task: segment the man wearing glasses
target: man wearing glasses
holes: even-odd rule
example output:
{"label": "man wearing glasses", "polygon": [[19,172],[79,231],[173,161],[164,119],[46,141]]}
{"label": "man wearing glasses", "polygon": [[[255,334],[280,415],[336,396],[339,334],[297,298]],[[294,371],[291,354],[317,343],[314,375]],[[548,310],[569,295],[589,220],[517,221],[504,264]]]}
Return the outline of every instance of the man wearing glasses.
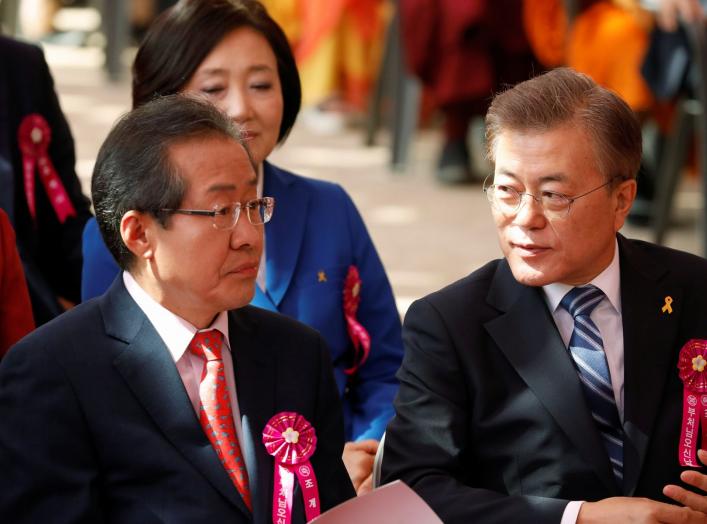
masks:
{"label": "man wearing glasses", "polygon": [[[256,198],[257,175],[245,145],[229,118],[204,102],[176,95],[157,100],[127,114],[114,127],[99,152],[92,182],[93,200],[101,232],[123,272],[105,295],[83,304],[29,335],[10,350],[0,366],[0,511],[4,523],[116,522],[121,523],[270,522],[273,514],[274,460],[263,445],[263,429],[276,414],[298,413],[312,425],[318,441],[310,462],[318,481],[322,511],[355,495],[341,458],[344,441],[341,408],[325,344],[316,332],[284,317],[250,307],[263,241],[263,224],[271,219],[275,203],[271,197]],[[305,507],[298,489],[292,501],[292,522],[305,522]],[[296,445],[299,425],[289,433]]]}
{"label": "man wearing glasses", "polygon": [[[384,482],[400,478],[416,490],[447,523],[538,523],[707,522],[706,478],[699,470],[685,473],[679,462],[684,387],[678,374],[678,354],[690,340],[707,340],[707,261],[698,257],[627,238],[618,234],[637,192],[635,179],[641,156],[641,136],[638,123],[626,103],[585,76],[560,68],[521,84],[495,97],[486,117],[489,156],[494,166],[493,179],[484,184],[505,258],[488,264],[463,279],[411,305],[404,324],[405,359],[398,375],[401,382],[395,417],[388,427],[382,472]],[[696,374],[707,369],[697,355]]]}

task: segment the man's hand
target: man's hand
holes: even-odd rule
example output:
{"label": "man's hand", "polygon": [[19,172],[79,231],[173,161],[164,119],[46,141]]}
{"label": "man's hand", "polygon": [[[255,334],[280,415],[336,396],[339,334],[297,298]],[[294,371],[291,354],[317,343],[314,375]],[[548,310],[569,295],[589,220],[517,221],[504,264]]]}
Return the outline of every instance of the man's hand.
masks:
{"label": "man's hand", "polygon": [[661,0],[656,16],[656,21],[659,27],[665,31],[671,32],[676,30],[678,25],[678,20],[681,19],[687,23],[694,23],[704,19],[705,14],[699,0]]}
{"label": "man's hand", "polygon": [[577,520],[577,524],[608,524],[617,522],[634,524],[707,524],[707,516],[701,512],[692,509],[688,507],[682,507],[663,503],[644,498],[614,497],[591,503],[586,501],[581,507]]}
{"label": "man's hand", "polygon": [[[676,485],[668,485],[664,487],[663,492],[666,496],[694,510],[707,514],[707,497],[703,494],[699,494],[688,490]],[[707,475],[693,470],[682,472],[680,477],[683,482],[698,489],[703,493],[707,493]],[[707,451],[703,450],[698,450],[698,457],[703,464],[707,464]]]}
{"label": "man's hand", "polygon": [[349,442],[345,444],[343,455],[343,461],[358,496],[364,494],[372,490],[372,477],[374,458],[377,451],[379,442],[375,440],[371,439],[357,442]]}

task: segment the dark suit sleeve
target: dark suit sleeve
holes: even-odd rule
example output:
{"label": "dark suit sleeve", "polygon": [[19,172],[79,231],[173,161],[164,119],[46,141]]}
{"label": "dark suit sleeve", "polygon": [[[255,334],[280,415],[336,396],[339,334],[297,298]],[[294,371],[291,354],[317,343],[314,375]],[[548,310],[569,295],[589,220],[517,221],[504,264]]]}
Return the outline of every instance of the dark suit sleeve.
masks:
{"label": "dark suit sleeve", "polygon": [[37,189],[38,199],[46,203],[42,208],[46,211],[41,219],[39,253],[37,260],[55,293],[77,303],[80,301],[80,286],[82,259],[81,246],[81,238],[84,225],[91,215],[88,199],[84,196],[75,169],[74,141],[67,121],[62,111],[55,91],[52,77],[42,52],[38,49],[37,67],[41,69],[42,103],[41,114],[45,116],[52,131],[52,139],[49,149],[49,155],[76,211],[77,216],[68,218],[62,225],[58,220],[47,199],[44,189]]}
{"label": "dark suit sleeve", "polygon": [[383,484],[400,478],[416,491],[432,508],[446,524],[528,522],[559,523],[567,501],[538,497],[505,494],[474,486],[474,469],[484,451],[473,447],[473,432],[483,428],[473,428],[472,408],[474,397],[473,384],[467,383],[458,358],[458,351],[472,351],[473,348],[456,348],[444,319],[429,301],[423,299],[413,303],[406,316],[403,331],[405,356],[399,373],[400,387],[395,403],[396,414],[387,429],[382,474]]}
{"label": "dark suit sleeve", "polygon": [[398,382],[395,375],[402,361],[403,351],[401,333],[401,323],[390,284],[381,261],[364,223],[351,198],[342,190],[353,247],[354,262],[357,267],[362,281],[360,305],[357,314],[358,320],[367,330],[371,338],[371,349],[367,360],[360,368],[351,381],[348,399],[351,403],[351,432],[353,440],[380,439],[393,413],[392,403],[398,388]]}
{"label": "dark suit sleeve", "polygon": [[317,440],[317,446],[315,454],[312,458],[312,464],[316,473],[320,496],[321,507],[323,512],[355,496],[354,490],[342,460],[344,440],[342,406],[334,378],[329,350],[321,337],[317,337],[319,341],[318,362],[319,374],[316,413],[316,420],[311,423],[316,428]]}
{"label": "dark suit sleeve", "polygon": [[100,523],[105,521],[98,504],[98,466],[89,442],[88,429],[72,387],[61,367],[51,356],[51,349],[36,342],[37,336],[30,336],[12,348],[0,364],[0,475],[0,514],[2,521],[15,524],[49,522],[56,524],[67,523]]}

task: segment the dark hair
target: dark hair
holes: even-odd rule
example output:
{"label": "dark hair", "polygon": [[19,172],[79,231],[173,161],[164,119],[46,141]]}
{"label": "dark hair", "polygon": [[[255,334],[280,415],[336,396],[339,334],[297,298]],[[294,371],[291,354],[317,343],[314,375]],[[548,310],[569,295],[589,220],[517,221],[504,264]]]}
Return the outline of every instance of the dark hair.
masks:
{"label": "dark hair", "polygon": [[233,140],[240,144],[250,156],[239,129],[226,115],[207,102],[194,97],[183,95],[172,95],[159,98],[127,113],[115,124],[100,148],[93,172],[91,188],[96,218],[103,238],[109,250],[122,269],[129,269],[135,258],[122,241],[120,230],[121,219],[127,211],[134,210],[153,215],[164,228],[170,215],[160,210],[179,208],[188,188],[177,167],[172,164],[169,148],[175,144],[211,136]]}
{"label": "dark hair", "polygon": [[499,135],[504,131],[548,131],[564,124],[574,123],[582,127],[592,140],[598,168],[607,180],[617,177],[627,179],[636,177],[641,162],[642,146],[640,126],[634,112],[617,94],[596,84],[590,77],[568,68],[558,68],[518,84],[495,97],[486,115],[487,156],[495,164],[495,148]]}
{"label": "dark hair", "polygon": [[159,96],[174,94],[181,91],[209,53],[228,33],[240,27],[250,27],[259,32],[269,43],[276,58],[283,99],[283,114],[277,142],[282,142],[290,132],[301,106],[301,85],[294,57],[286,37],[282,30],[269,15],[263,5],[255,0],[180,0],[177,4],[160,15],[152,24],[139,48],[133,66],[133,107],[137,107]]}

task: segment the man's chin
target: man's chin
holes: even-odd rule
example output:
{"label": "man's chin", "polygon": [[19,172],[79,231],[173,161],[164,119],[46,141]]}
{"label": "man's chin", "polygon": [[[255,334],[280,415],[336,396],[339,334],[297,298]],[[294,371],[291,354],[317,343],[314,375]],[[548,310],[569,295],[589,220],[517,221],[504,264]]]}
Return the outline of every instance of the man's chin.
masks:
{"label": "man's chin", "polygon": [[546,285],[554,282],[553,276],[546,271],[544,267],[540,266],[534,267],[522,261],[509,261],[509,264],[514,277],[519,283],[527,286],[538,287]]}

